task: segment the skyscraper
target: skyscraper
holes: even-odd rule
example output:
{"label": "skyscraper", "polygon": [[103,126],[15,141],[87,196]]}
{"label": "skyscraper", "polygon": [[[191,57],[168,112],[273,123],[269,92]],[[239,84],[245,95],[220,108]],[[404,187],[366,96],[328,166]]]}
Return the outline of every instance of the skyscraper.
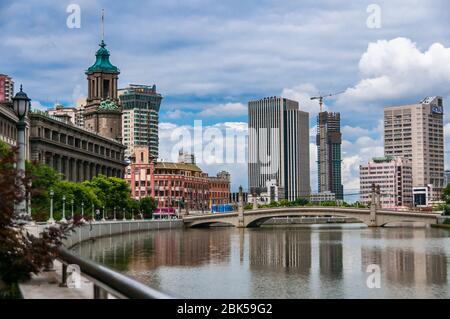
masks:
{"label": "skyscraper", "polygon": [[334,193],[336,199],[343,200],[343,187],[341,179],[341,145],[342,141],[340,129],[340,113],[321,112],[318,116],[317,121],[317,133],[316,140],[318,160],[318,189],[319,193],[328,192]]}
{"label": "skyscraper", "polygon": [[420,103],[410,105],[387,107],[384,110],[384,134],[385,156],[401,156],[411,160],[412,164],[413,187],[421,188],[425,187],[432,186],[432,201],[440,200],[441,191],[444,186],[444,141],[443,118],[443,98],[438,96],[424,98]]}
{"label": "skyscraper", "polygon": [[161,94],[157,93],[155,85],[151,86],[141,85],[130,85],[129,87],[119,90],[119,96],[123,110],[122,126],[123,132],[123,143],[128,147],[124,156],[128,157],[134,153],[134,146],[148,146],[152,158],[156,160],[158,156],[159,143],[158,134],[159,111],[162,98]]}
{"label": "skyscraper", "polygon": [[96,53],[96,61],[86,72],[88,83],[88,95],[85,108],[84,117],[84,127],[106,137],[121,140],[122,132],[122,112],[117,94],[117,83],[120,72],[116,66],[112,65],[109,59],[110,55],[103,40],[101,41],[100,47]]}
{"label": "skyscraper", "polygon": [[249,147],[248,170],[249,192],[258,194],[265,193],[270,199],[275,191],[278,199],[294,200],[301,197],[308,197],[310,193],[309,150],[309,114],[299,110],[298,102],[280,97],[269,97],[258,100],[248,102],[249,130]]}

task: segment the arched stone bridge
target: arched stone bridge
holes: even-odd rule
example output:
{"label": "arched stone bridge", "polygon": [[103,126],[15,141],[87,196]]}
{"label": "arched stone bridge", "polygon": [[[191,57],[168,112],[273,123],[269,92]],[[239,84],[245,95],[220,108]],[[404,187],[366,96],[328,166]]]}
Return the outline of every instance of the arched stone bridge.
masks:
{"label": "arched stone bridge", "polygon": [[228,213],[210,214],[195,216],[185,216],[183,220],[186,227],[193,227],[208,226],[214,223],[220,223],[229,224],[238,227],[258,227],[266,221],[274,217],[316,216],[324,216],[347,217],[354,218],[370,226],[383,226],[389,223],[396,222],[420,222],[426,224],[431,224],[436,223],[439,214],[431,213],[426,213],[404,212],[385,210],[377,210],[376,214],[368,208],[319,207],[306,207],[291,207],[264,209],[248,210],[240,214],[237,212]]}

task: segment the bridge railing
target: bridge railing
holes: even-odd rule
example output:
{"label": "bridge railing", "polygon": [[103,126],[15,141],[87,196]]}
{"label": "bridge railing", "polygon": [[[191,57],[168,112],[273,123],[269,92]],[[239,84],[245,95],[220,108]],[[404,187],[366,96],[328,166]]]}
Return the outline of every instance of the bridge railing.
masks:
{"label": "bridge railing", "polygon": [[63,263],[62,274],[62,286],[66,286],[68,277],[67,275],[68,265],[75,265],[79,267],[81,274],[93,283],[93,299],[107,299],[109,295],[122,299],[172,299],[172,297],[154,289],[129,277],[115,271],[109,268],[70,252],[67,248],[61,247],[58,249],[59,255],[59,260]]}

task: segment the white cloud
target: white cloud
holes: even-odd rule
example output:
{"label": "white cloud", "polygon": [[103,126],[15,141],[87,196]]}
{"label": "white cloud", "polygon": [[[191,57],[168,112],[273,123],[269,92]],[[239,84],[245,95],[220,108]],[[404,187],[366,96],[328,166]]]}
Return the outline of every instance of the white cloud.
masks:
{"label": "white cloud", "polygon": [[247,115],[248,110],[247,106],[241,103],[225,103],[227,104],[222,104],[205,107],[203,111],[199,112],[198,115],[203,118],[208,117],[210,118],[215,117],[223,118],[224,117],[237,117]]}
{"label": "white cloud", "polygon": [[170,110],[165,113],[165,116],[169,119],[174,120],[181,119],[187,117],[191,117],[194,113],[182,111],[178,109],[174,110]]}
{"label": "white cloud", "polygon": [[[311,100],[311,97],[319,95],[319,91],[314,85],[310,84],[302,84],[291,88],[284,88],[281,94],[284,97],[293,100],[298,101],[300,110],[305,111],[311,113],[319,113],[319,104],[318,100]],[[324,109],[326,109],[326,103],[324,103]]]}
{"label": "white cloud", "polygon": [[172,120],[176,120],[184,118],[192,118],[203,119],[208,118],[212,119],[219,118],[221,119],[231,117],[239,117],[247,114],[248,111],[247,106],[241,103],[227,103],[223,104],[219,104],[206,106],[202,106],[200,111],[184,111],[180,109],[169,110],[164,114],[167,118]]}
{"label": "white cloud", "polygon": [[446,48],[440,43],[434,43],[427,50],[423,51],[411,39],[399,37],[391,40],[381,40],[369,44],[367,49],[359,61],[359,68],[362,78],[355,86],[347,89],[345,93],[338,97],[338,105],[348,106],[356,110],[366,110],[366,108],[356,107],[365,102],[393,99],[407,98],[413,95],[444,95],[450,93],[450,48]]}
{"label": "white cloud", "polygon": [[344,193],[357,193],[359,190],[359,165],[367,163],[372,157],[383,156],[384,150],[382,138],[376,139],[366,136],[361,136],[353,143],[347,140],[343,140],[342,145],[342,157],[343,161],[342,166],[342,179],[344,187]]}
{"label": "white cloud", "polygon": [[[160,154],[160,158],[166,161],[177,161],[176,155],[181,148],[186,151],[194,154],[200,168],[211,175],[215,175],[219,170],[226,170],[230,172],[232,179],[232,184],[234,190],[240,185],[247,186],[247,147],[246,138],[248,130],[247,122],[226,122],[209,125],[201,126],[202,132],[199,139],[196,139],[193,125],[179,125],[174,123],[164,122],[159,124]],[[180,138],[180,134],[184,134],[184,138]]]}
{"label": "white cloud", "polygon": [[46,111],[48,108],[42,104],[41,103],[40,101],[35,100],[31,100],[31,109],[34,110]]}

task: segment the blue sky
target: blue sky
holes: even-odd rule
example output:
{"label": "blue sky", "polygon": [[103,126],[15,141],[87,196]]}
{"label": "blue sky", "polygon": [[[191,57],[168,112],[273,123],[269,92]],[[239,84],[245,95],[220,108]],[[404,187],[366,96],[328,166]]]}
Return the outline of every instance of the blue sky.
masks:
{"label": "blue sky", "polygon": [[[85,71],[93,62],[100,38],[100,12],[103,7],[106,13],[105,40],[111,53],[111,61],[121,69],[119,84],[125,87],[128,83],[155,84],[164,97],[160,117],[163,156],[167,156],[172,142],[169,133],[176,127],[191,127],[195,119],[202,119],[205,126],[242,128],[246,121],[246,103],[251,99],[279,95],[299,100],[301,109],[309,111],[313,136],[318,103],[311,103],[309,97],[318,93],[346,91],[341,95],[326,102],[327,109],[341,112],[343,132],[343,177],[348,191],[358,187],[358,165],[383,152],[381,117],[383,106],[417,102],[429,95],[442,95],[447,102],[450,97],[450,12],[447,1],[375,1],[274,1],[270,0],[258,1],[167,0],[163,1],[49,1],[14,1],[2,0],[0,4],[0,72],[13,76],[17,84],[22,83],[36,107],[48,107],[57,102],[72,106],[75,99],[86,94]],[[81,7],[81,28],[70,29],[66,26],[67,6],[73,2]],[[381,28],[367,28],[367,6],[376,3],[381,10]],[[232,172],[234,190],[241,184],[246,185],[245,164],[224,166]],[[316,190],[315,146],[311,142],[311,189]],[[221,165],[200,165],[211,174]],[[450,138],[449,117],[446,113],[446,138]]]}

